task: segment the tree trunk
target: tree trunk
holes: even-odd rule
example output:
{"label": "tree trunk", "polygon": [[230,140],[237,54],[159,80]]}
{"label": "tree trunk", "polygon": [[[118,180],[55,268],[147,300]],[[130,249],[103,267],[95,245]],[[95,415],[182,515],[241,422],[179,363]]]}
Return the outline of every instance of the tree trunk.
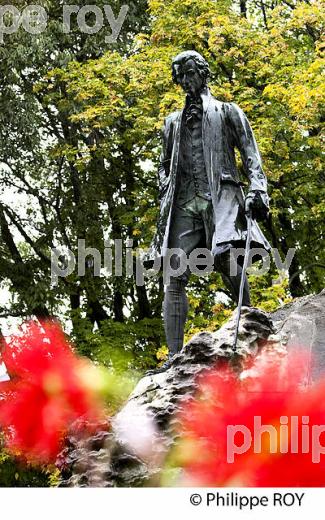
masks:
{"label": "tree trunk", "polygon": [[[289,286],[292,297],[299,297],[304,295],[305,293],[304,285],[303,284],[298,273],[302,270],[301,269],[296,253],[289,267]],[[283,237],[280,241],[282,251],[286,256],[291,246],[287,239],[286,234],[286,230],[291,230],[291,224],[286,214],[282,213],[279,213],[278,218],[282,229]]]}
{"label": "tree trunk", "polygon": [[240,0],[240,8],[241,16],[247,18],[247,7],[246,3],[247,4],[246,0]]}

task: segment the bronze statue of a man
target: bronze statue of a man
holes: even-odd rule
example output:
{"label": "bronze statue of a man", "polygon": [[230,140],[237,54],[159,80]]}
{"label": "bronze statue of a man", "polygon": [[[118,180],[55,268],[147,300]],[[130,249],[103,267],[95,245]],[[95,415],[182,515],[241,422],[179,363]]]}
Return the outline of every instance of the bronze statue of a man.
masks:
{"label": "bronze statue of a man", "polygon": [[[182,87],[186,94],[186,101],[183,110],[170,114],[165,120],[163,131],[163,145],[159,169],[160,213],[157,230],[151,246],[148,266],[156,257],[163,258],[169,248],[179,248],[188,256],[194,250],[201,247],[208,248],[214,258],[214,266],[220,273],[233,298],[237,303],[242,272],[242,262],[238,261],[237,275],[230,276],[230,249],[245,246],[247,227],[245,213],[250,209],[253,214],[251,237],[251,246],[269,250],[270,246],[254,218],[265,215],[268,209],[267,181],[263,171],[259,151],[250,125],[243,111],[234,103],[220,102],[212,96],[208,87],[209,67],[205,59],[196,51],[186,51],[175,57],[172,64],[173,81]],[[185,288],[190,274],[188,269],[183,275],[171,277],[166,287],[163,307],[166,338],[169,351],[169,359],[159,371],[166,370],[170,365],[170,360],[183,346],[184,329],[187,317],[188,306]],[[250,184],[246,198],[243,193],[235,158],[235,148],[240,151],[243,167]],[[250,306],[249,286],[246,278],[242,305]],[[177,269],[179,258],[173,254],[172,261],[173,268]]]}

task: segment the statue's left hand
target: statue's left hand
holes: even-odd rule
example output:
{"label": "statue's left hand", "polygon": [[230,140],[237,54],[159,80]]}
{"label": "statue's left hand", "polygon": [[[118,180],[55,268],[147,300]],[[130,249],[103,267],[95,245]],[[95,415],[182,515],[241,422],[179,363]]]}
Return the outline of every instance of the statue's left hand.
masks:
{"label": "statue's left hand", "polygon": [[255,190],[253,190],[248,192],[245,201],[245,212],[247,215],[251,209],[252,213],[252,218],[259,220],[263,220],[266,218],[269,211],[269,199],[267,193]]}

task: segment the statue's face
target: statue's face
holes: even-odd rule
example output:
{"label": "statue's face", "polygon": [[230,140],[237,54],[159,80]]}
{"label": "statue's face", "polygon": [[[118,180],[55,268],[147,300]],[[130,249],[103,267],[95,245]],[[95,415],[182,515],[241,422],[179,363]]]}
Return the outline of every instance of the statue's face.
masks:
{"label": "statue's face", "polygon": [[198,94],[204,85],[204,82],[199,72],[196,64],[193,59],[190,59],[178,69],[177,74],[177,79],[179,83],[185,92],[193,96],[199,95]]}

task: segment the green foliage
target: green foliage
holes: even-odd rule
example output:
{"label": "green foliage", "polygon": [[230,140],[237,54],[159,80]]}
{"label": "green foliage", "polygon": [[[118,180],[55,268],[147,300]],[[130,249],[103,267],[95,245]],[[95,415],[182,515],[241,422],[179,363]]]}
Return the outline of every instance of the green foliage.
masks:
{"label": "green foliage", "polygon": [[272,312],[276,310],[280,307],[292,301],[288,288],[288,279],[284,278],[283,280],[275,279],[270,280],[270,277],[254,277],[249,277],[250,287],[251,285],[252,305],[258,307],[267,312]]}
{"label": "green foliage", "polygon": [[[158,346],[163,342],[163,333],[162,320],[158,318],[147,319],[139,321],[135,321],[130,320],[122,323],[110,320],[102,324],[101,329],[96,331],[89,330],[83,334],[83,340],[78,342],[78,352],[91,358],[94,362],[99,363],[113,370],[117,374],[123,374],[126,372],[134,371],[135,376],[138,371],[142,371],[150,367],[154,363],[156,358],[155,354]],[[84,320],[82,320],[78,330],[84,325]]]}
{"label": "green foliage", "polygon": [[5,451],[0,449],[0,488],[13,487],[56,487],[58,484],[58,479],[59,473],[54,467],[44,468],[34,467],[30,464],[23,462],[8,455]]}

